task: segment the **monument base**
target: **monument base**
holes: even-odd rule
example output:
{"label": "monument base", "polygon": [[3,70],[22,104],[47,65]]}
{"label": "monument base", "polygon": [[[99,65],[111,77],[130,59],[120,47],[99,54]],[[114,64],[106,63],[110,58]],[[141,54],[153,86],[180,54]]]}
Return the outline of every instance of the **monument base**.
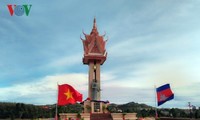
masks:
{"label": "monument base", "polygon": [[60,113],[59,116],[60,116],[60,120],[90,120],[90,113],[80,113],[82,114],[74,113]]}
{"label": "monument base", "polygon": [[108,109],[107,111],[107,105],[108,107],[109,103],[108,101],[101,101],[91,100],[88,100],[84,101],[84,113],[109,113]]}
{"label": "monument base", "polygon": [[[60,116],[60,120],[101,120],[99,119],[103,120],[107,120],[106,117],[111,118],[108,120],[112,119],[113,120],[137,120],[136,113],[125,113],[127,114],[121,113],[92,113],[94,114],[88,113],[83,113],[79,114],[75,113],[61,113],[59,114]],[[101,119],[102,118],[104,119]]]}

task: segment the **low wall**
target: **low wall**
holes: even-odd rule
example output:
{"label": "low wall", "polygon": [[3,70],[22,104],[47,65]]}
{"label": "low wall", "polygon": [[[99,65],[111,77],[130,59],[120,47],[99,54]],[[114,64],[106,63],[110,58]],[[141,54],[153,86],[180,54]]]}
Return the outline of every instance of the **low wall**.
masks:
{"label": "low wall", "polygon": [[[70,118],[74,120],[76,120],[78,116],[77,115],[79,114],[75,113],[60,113],[59,116],[60,114],[60,119],[63,120],[69,119]],[[90,120],[90,113],[81,113],[80,116],[80,118],[83,118],[85,120]]]}
{"label": "low wall", "polygon": [[125,113],[127,114],[119,113],[111,113],[111,115],[113,119],[114,120],[123,120],[123,118],[126,120],[137,120],[136,113]]}
{"label": "low wall", "polygon": [[162,117],[164,118],[160,118],[160,120],[191,120],[193,119],[185,118],[166,118]]}

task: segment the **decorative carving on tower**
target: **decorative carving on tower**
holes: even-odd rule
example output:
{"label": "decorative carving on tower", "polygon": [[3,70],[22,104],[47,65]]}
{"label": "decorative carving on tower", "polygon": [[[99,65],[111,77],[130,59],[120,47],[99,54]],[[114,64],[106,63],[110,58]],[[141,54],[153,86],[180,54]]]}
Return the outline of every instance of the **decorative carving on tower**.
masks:
{"label": "decorative carving on tower", "polygon": [[83,33],[85,37],[85,40],[81,38],[81,39],[83,43],[84,52],[83,63],[85,64],[89,64],[90,61],[94,60],[99,61],[101,65],[103,64],[106,59],[107,55],[106,48],[105,50],[105,45],[107,40],[104,40],[105,34],[103,35],[99,35],[97,28],[96,21],[95,17],[94,19],[93,28],[90,34],[89,35],[84,33],[83,31]]}

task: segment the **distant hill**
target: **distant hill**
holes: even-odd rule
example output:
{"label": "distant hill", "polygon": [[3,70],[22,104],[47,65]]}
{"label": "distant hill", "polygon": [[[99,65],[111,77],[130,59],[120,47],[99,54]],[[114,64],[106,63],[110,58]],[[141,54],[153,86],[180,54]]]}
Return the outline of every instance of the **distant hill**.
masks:
{"label": "distant hill", "polygon": [[108,108],[110,112],[125,112],[130,113],[139,111],[144,109],[147,110],[153,109],[154,108],[145,104],[141,104],[133,102],[129,102],[129,103],[117,105],[118,104],[110,104]]}

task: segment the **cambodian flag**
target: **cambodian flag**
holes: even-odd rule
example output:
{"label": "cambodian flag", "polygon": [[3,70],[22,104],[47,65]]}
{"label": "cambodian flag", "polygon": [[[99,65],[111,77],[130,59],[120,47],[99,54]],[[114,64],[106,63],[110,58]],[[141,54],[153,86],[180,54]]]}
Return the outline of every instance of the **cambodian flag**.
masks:
{"label": "cambodian flag", "polygon": [[156,89],[157,94],[157,98],[158,106],[159,106],[168,101],[173,99],[174,98],[174,94],[172,92],[170,88],[170,85],[168,84],[164,84],[166,85],[161,86]]}

